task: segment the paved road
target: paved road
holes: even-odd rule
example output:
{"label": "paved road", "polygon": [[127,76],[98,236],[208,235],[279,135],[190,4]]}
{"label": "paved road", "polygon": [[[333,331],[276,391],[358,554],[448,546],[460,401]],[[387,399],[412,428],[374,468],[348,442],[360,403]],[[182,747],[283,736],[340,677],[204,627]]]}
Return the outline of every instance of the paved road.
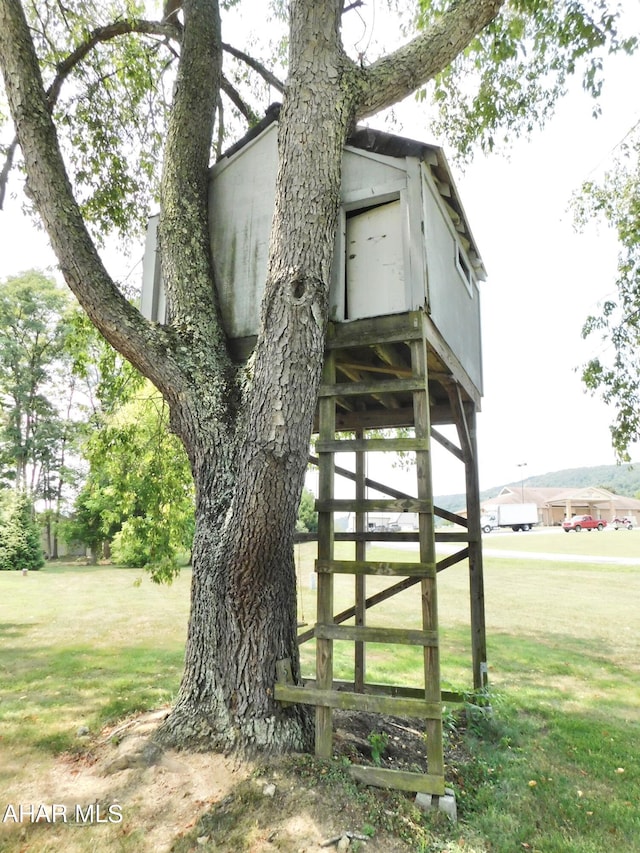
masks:
{"label": "paved road", "polygon": [[[544,561],[615,565],[640,567],[640,528],[633,531],[624,531],[624,535],[630,535],[636,537],[638,541],[638,557],[624,557],[589,555],[563,554],[548,552],[531,552],[498,548],[491,548],[491,537],[499,537],[503,535],[512,535],[511,531],[494,531],[488,536],[483,539],[483,554],[490,557],[520,559],[530,559]],[[438,555],[450,554],[462,549],[463,545],[459,543],[437,543],[436,548]],[[533,530],[518,535],[531,538],[538,534],[542,534],[551,532],[547,527],[539,530]],[[417,543],[394,543],[393,547],[417,550]],[[597,535],[623,535],[620,531],[611,529]],[[564,536],[568,535],[572,536],[578,534],[567,534],[558,527],[557,533]]]}
{"label": "paved road", "polygon": [[494,549],[483,547],[483,555],[494,557],[506,557],[520,559],[531,559],[545,561],[598,564],[596,563],[636,566],[640,566],[640,555],[636,557],[597,556],[568,554],[563,554],[540,552],[531,552],[512,550]]}
{"label": "paved road", "polygon": [[[489,537],[483,539],[483,554],[494,557],[528,558],[545,561],[617,565],[640,566],[640,529],[629,531],[615,531],[611,526],[600,533],[593,535],[616,536],[623,535],[637,537],[638,551],[638,557],[625,557],[586,555],[562,554],[551,552],[527,552],[516,550],[505,550],[491,547],[491,536],[497,535],[512,535],[510,531],[493,531]],[[534,529],[525,533],[517,534],[522,536],[533,537],[537,535],[543,535],[554,531],[559,536],[586,535],[584,534],[565,533],[559,526],[552,531],[547,528]]]}

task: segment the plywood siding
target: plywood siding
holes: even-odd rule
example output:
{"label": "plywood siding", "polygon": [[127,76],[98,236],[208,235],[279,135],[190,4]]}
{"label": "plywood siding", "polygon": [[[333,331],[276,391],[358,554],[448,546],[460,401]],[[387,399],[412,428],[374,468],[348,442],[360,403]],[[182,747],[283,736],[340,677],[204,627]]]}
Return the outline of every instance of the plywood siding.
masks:
{"label": "plywood siding", "polygon": [[211,245],[217,285],[224,325],[231,338],[240,338],[256,334],[267,269],[269,237],[274,206],[277,165],[277,134],[275,126],[241,150],[235,157],[220,162],[212,171],[209,196]]}
{"label": "plywood siding", "polygon": [[166,300],[164,288],[162,282],[157,244],[159,215],[150,217],[147,227],[143,265],[143,278],[140,309],[142,314],[147,318],[162,323],[166,322]]}
{"label": "plywood siding", "polygon": [[[482,391],[481,339],[479,294],[477,282],[462,248],[456,237],[451,221],[441,205],[437,191],[427,175],[423,173],[423,210],[426,245],[428,297],[431,318],[452,352],[457,358],[478,390]],[[458,263],[458,252],[461,252],[462,265]]]}

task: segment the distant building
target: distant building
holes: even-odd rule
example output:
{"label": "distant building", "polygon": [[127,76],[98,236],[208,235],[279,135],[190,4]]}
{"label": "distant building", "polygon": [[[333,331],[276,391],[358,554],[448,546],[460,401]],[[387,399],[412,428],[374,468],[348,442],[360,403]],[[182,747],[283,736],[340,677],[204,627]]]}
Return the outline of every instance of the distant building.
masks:
{"label": "distant building", "polygon": [[[367,513],[367,522],[369,530],[373,531],[410,532],[418,530],[419,524],[418,513],[406,512],[392,512],[388,513]],[[355,528],[355,514],[350,513],[346,525],[346,530],[353,532]]]}
{"label": "distant building", "polygon": [[613,518],[625,516],[640,519],[640,500],[615,494],[603,488],[594,487],[578,488],[537,487],[519,486],[504,486],[497,496],[483,502],[483,512],[485,504],[494,506],[500,504],[535,503],[538,507],[541,524],[548,526],[559,525],[567,518],[577,514],[587,514],[610,522]]}

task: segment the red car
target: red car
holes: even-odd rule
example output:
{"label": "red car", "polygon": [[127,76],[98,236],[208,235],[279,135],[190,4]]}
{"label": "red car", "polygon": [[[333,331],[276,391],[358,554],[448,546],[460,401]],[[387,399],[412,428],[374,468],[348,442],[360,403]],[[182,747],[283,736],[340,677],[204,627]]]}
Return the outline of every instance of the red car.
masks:
{"label": "red car", "polygon": [[562,525],[565,532],[573,531],[580,532],[584,529],[590,531],[594,529],[601,531],[603,530],[607,523],[605,520],[593,518],[591,515],[575,515],[570,520],[566,520]]}

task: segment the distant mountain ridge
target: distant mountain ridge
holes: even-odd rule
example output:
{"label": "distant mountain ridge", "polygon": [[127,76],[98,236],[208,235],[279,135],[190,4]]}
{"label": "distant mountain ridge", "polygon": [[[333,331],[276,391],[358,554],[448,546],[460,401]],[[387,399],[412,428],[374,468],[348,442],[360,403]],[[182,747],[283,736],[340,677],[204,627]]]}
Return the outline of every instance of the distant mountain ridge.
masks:
{"label": "distant mountain ridge", "polygon": [[[574,488],[602,487],[616,494],[631,497],[640,496],[640,461],[630,464],[597,466],[565,469],[525,478],[524,486],[543,488]],[[459,510],[465,503],[464,493],[434,496],[435,506],[451,511]],[[522,481],[518,480],[481,491],[480,496],[482,501],[496,496],[506,486],[517,488],[522,485]]]}

